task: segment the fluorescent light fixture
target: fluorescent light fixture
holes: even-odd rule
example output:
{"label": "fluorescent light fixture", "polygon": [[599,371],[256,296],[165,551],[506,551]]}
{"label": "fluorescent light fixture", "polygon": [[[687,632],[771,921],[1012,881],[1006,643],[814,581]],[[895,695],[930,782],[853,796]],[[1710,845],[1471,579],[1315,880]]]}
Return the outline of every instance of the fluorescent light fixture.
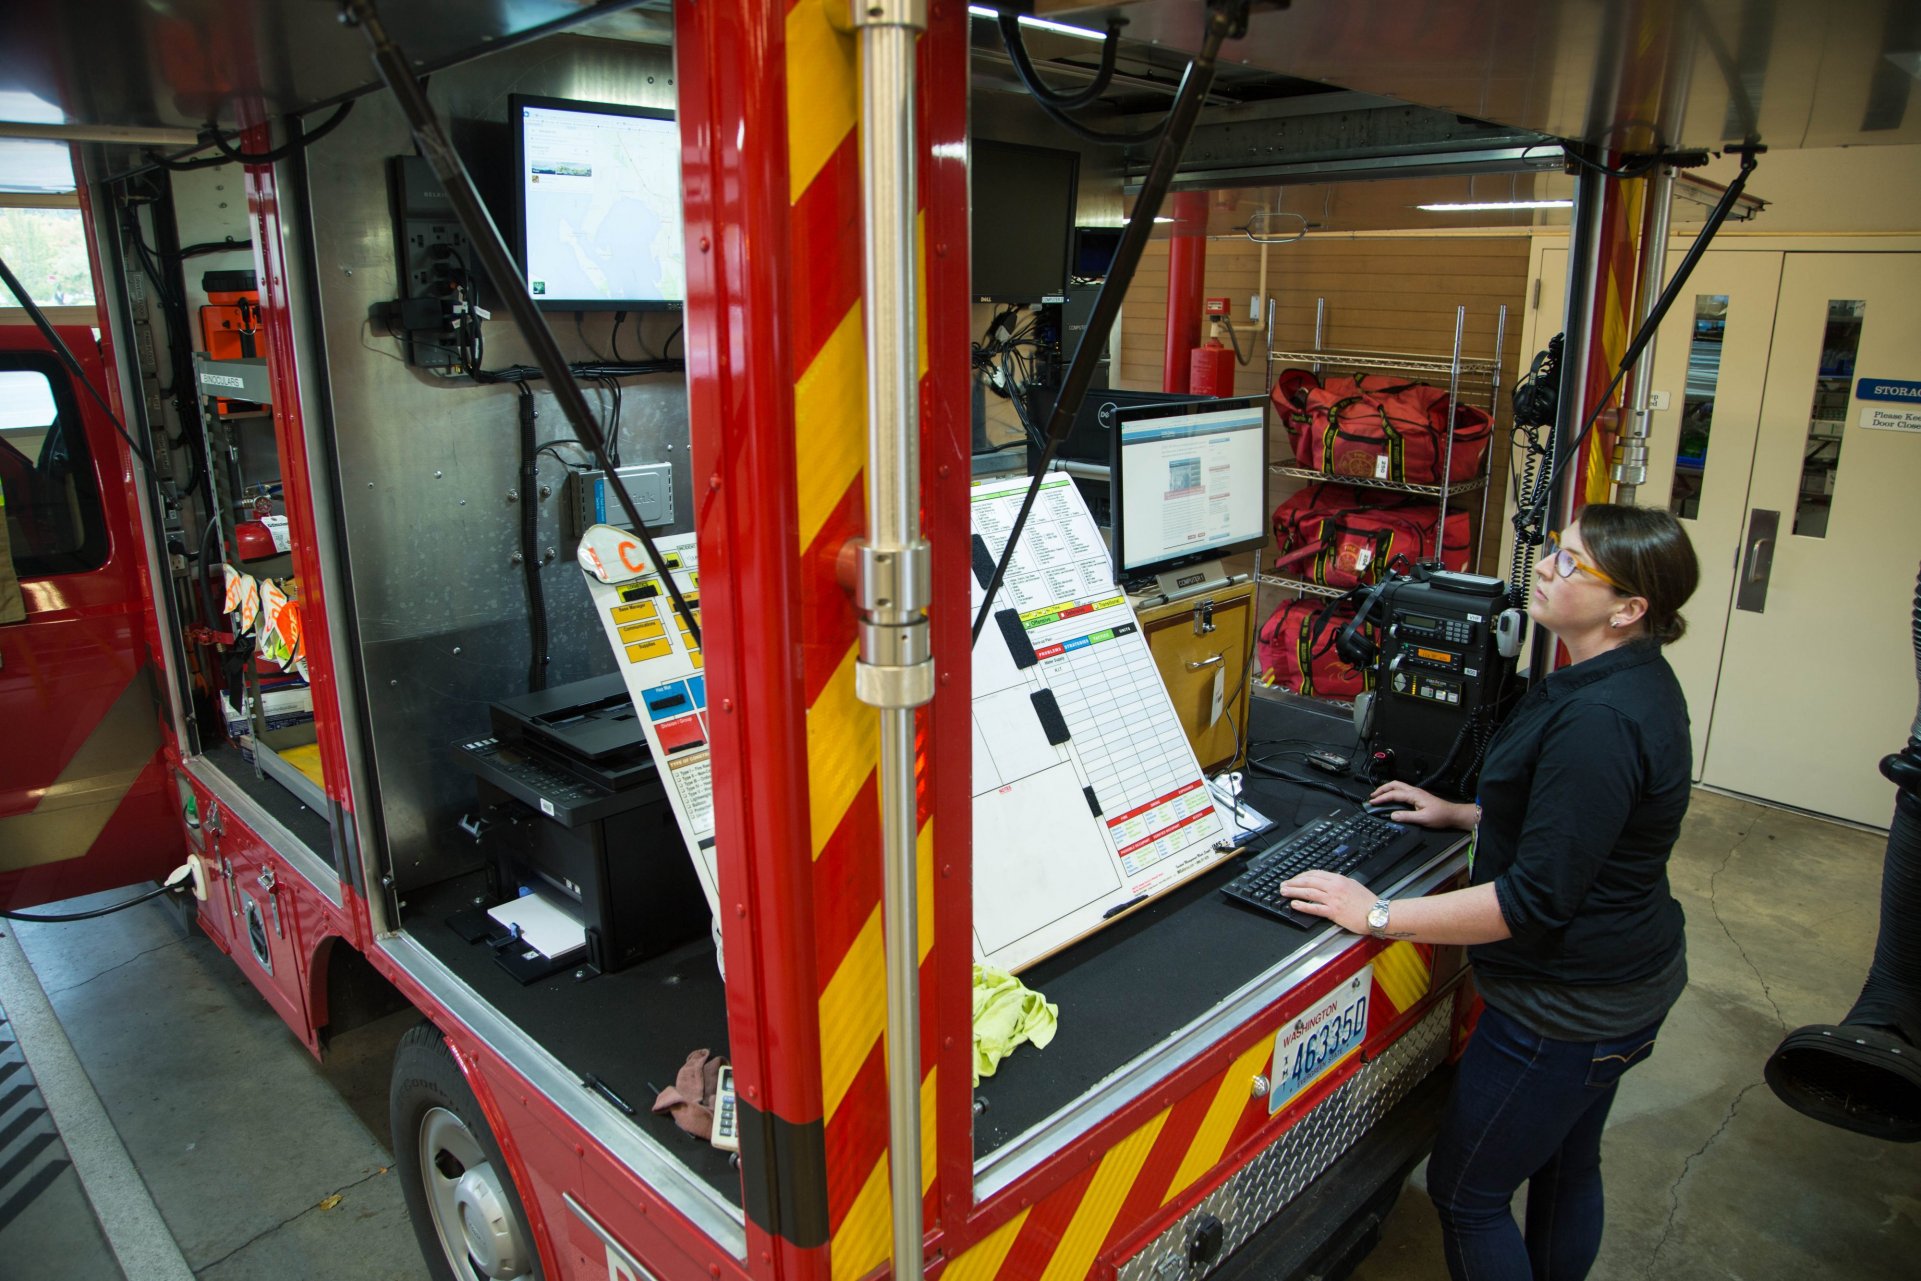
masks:
{"label": "fluorescent light fixture", "polygon": [[1484,202],[1433,203],[1415,206],[1420,210],[1434,212],[1464,212],[1570,208],[1574,205],[1571,199],[1554,200],[1519,200]]}
{"label": "fluorescent light fixture", "polygon": [[[1065,36],[1099,42],[1106,39],[1105,33],[1029,16],[1021,16],[1018,20],[1021,26]],[[978,6],[970,6],[968,12],[972,17],[995,20],[1000,16],[995,10]]]}

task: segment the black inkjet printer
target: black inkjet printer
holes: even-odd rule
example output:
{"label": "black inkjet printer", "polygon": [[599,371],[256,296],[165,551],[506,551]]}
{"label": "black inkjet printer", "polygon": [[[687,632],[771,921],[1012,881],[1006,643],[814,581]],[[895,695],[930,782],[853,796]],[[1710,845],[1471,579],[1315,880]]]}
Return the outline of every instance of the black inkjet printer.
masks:
{"label": "black inkjet printer", "polygon": [[[613,674],[497,701],[490,706],[491,735],[453,744],[456,759],[477,777],[481,812],[462,823],[489,855],[503,895],[539,884],[559,894],[570,911],[577,908],[584,931],[588,965],[603,972],[619,970],[703,936],[711,929],[707,904],[622,676]],[[527,983],[578,961],[573,957],[552,958],[545,966],[503,951],[501,963]]]}

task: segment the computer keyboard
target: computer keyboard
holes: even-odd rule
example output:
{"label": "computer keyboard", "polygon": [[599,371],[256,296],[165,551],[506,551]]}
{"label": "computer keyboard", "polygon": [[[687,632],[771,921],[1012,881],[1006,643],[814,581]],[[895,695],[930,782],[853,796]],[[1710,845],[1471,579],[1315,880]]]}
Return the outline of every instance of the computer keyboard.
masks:
{"label": "computer keyboard", "polygon": [[1222,888],[1227,897],[1304,929],[1322,925],[1326,919],[1296,911],[1280,893],[1281,885],[1304,871],[1322,870],[1351,876],[1366,883],[1370,875],[1389,869],[1421,844],[1420,830],[1361,812],[1335,811],[1304,826],[1255,855],[1244,872]]}

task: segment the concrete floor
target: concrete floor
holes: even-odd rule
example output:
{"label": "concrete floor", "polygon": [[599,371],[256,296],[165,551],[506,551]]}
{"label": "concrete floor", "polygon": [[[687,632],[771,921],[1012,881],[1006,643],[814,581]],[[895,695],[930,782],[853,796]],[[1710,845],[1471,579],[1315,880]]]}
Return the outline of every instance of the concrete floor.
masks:
{"label": "concrete floor", "polygon": [[[80,1065],[63,1073],[45,1045],[21,1038],[76,1168],[46,1173],[60,1157],[33,1091],[15,1095],[20,1073],[0,1082],[0,1145],[0,1207],[11,1206],[31,1180],[43,1189],[0,1225],[0,1281],[80,1277],[414,1281],[428,1276],[407,1221],[384,1134],[387,1067],[394,1041],[414,1019],[403,1014],[340,1039],[326,1065],[314,1063],[226,957],[156,904],[92,922],[11,926]],[[1838,1018],[1859,991],[1876,930],[1882,838],[1718,795],[1697,793],[1671,875],[1688,913],[1691,986],[1668,1022],[1654,1057],[1625,1078],[1606,1144],[1610,1220],[1595,1278],[1890,1278],[1915,1276],[1921,1253],[1921,1145],[1894,1146],[1818,1125],[1783,1107],[1762,1084],[1761,1063],[1789,1026]],[[1363,1281],[1425,1281],[1444,1277],[1436,1224],[1418,1173],[1387,1225],[1384,1242],[1355,1275]],[[97,1098],[105,1122],[88,1129],[80,1093]],[[0,1005],[22,1006],[17,973],[0,990]],[[95,1148],[124,1148],[123,1178]],[[11,1008],[0,1041],[12,1041],[22,1021]],[[140,1223],[159,1224],[158,1243],[140,1236]],[[26,1162],[9,1159],[24,1143],[37,1143]]]}
{"label": "concrete floor", "polygon": [[[1653,1057],[1624,1078],[1603,1147],[1608,1225],[1593,1278],[1612,1279],[1913,1278],[1921,1272],[1921,1145],[1888,1144],[1815,1123],[1784,1106],[1763,1083],[1762,1064],[1787,1029],[1840,1018],[1859,994],[1876,937],[1884,836],[1697,790],[1671,865],[1671,882],[1688,915],[1689,986],[1665,1025]],[[1384,1241],[1355,1275],[1356,1281],[1426,1281],[1445,1278],[1438,1227],[1421,1168],[1385,1226]]]}

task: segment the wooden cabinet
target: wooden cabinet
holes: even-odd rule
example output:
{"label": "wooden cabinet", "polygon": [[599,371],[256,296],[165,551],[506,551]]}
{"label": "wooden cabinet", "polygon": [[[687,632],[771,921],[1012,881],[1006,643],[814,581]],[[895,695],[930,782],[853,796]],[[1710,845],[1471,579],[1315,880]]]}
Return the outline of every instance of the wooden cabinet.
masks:
{"label": "wooden cabinet", "polygon": [[1137,610],[1137,616],[1181,723],[1201,765],[1208,774],[1239,763],[1247,720],[1254,630],[1254,583],[1248,582],[1180,601]]}

